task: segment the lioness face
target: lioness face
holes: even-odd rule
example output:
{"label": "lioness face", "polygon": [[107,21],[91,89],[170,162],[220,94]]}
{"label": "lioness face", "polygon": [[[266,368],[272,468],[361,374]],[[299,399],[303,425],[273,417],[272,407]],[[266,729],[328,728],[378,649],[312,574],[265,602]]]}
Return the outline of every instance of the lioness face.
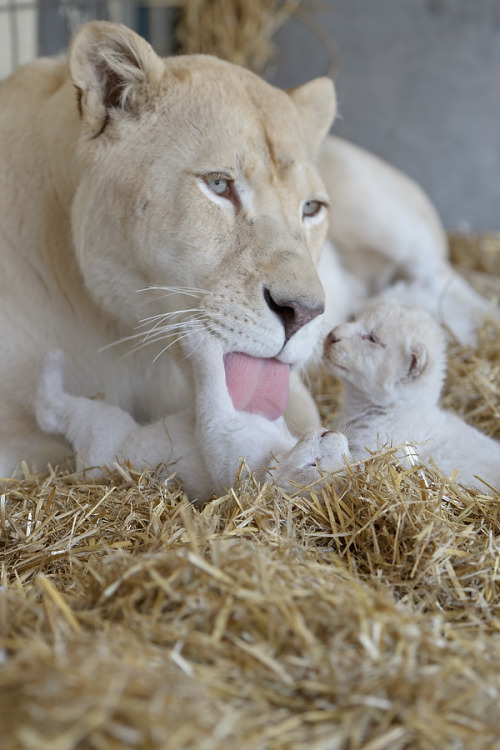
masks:
{"label": "lioness face", "polygon": [[190,56],[160,60],[143,40],[122,27],[104,23],[87,25],[75,40],[70,56],[70,70],[81,97],[82,125],[80,148],[81,176],[72,212],[76,251],[87,286],[99,305],[119,322],[125,336],[144,320],[144,331],[158,351],[178,341],[191,323],[220,337],[226,352],[238,351],[257,357],[275,357],[294,365],[307,359],[316,343],[325,296],[315,269],[326,234],[328,197],[313,160],[333,117],[334,99],[331,83],[321,78],[287,95],[245,70],[208,56]]}

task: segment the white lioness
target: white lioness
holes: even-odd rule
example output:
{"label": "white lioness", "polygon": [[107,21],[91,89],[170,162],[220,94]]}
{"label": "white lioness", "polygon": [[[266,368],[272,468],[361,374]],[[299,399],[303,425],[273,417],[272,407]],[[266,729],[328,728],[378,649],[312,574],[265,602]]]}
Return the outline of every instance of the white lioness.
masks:
{"label": "white lioness", "polygon": [[140,469],[150,466],[161,466],[168,476],[174,472],[192,501],[201,503],[231,487],[243,458],[255,470],[257,479],[263,480],[271,478],[284,490],[292,493],[299,492],[305,487],[317,489],[323,475],[342,469],[350,455],[346,438],[341,433],[325,430],[308,432],[298,441],[290,433],[282,416],[275,420],[236,409],[227,390],[222,341],[204,332],[194,331],[183,340],[183,348],[191,363],[195,392],[195,413],[182,413],[168,416],[151,425],[139,426],[129,414],[118,407],[65,393],[63,387],[63,354],[57,351],[49,354],[44,363],[36,404],[37,419],[41,428],[48,433],[62,435],[76,452],[77,470],[86,470],[92,476],[99,476],[117,460]]}
{"label": "white lioness", "polygon": [[[195,56],[160,59],[146,42],[123,26],[92,22],[76,36],[67,60],[41,60],[18,70],[0,87],[1,199],[2,267],[0,305],[2,345],[0,474],[9,474],[21,459],[33,459],[41,467],[71,453],[66,442],[45,436],[35,425],[33,407],[36,379],[48,348],[58,347],[66,354],[68,390],[81,396],[103,392],[108,403],[119,405],[141,422],[150,422],[191,402],[190,368],[178,343],[187,324],[208,331],[221,340],[229,389],[237,407],[275,419],[287,406],[289,369],[309,358],[320,333],[314,319],[324,311],[324,293],[315,268],[326,236],[328,194],[313,162],[334,115],[335,101],[331,81],[321,78],[286,94],[270,86],[251,73],[211,57]],[[122,345],[99,351],[122,338]]]}
{"label": "white lioness", "polygon": [[[179,344],[191,323],[220,339],[229,391],[237,408],[276,419],[287,406],[289,369],[295,370],[320,348],[324,334],[350,311],[353,277],[343,271],[333,251],[321,253],[327,230],[328,192],[332,197],[332,235],[348,256],[354,246],[377,260],[382,284],[389,270],[432,286],[431,297],[447,276],[444,235],[432,207],[411,181],[358,149],[331,138],[319,153],[334,114],[335,98],[330,80],[318,79],[285,94],[245,70],[210,57],[194,56],[160,59],[145,41],[123,26],[102,22],[85,25],[75,38],[66,61],[45,59],[23,66],[0,85],[0,324],[2,348],[0,383],[0,476],[10,475],[24,458],[42,467],[62,460],[72,452],[66,441],[46,435],[37,426],[34,413],[36,378],[48,349],[63,349],[67,364],[67,388],[74,395],[91,396],[102,391],[107,403],[118,405],[141,423],[150,423],[193,403],[191,368]],[[312,400],[296,380],[292,381],[294,420],[319,426]],[[359,184],[365,181],[369,197],[385,191],[388,201],[368,197],[361,209]],[[327,191],[314,163],[322,162]],[[364,279],[358,294],[368,294],[370,284]]]}
{"label": "white lioness", "polygon": [[347,431],[351,453],[360,458],[386,444],[400,445],[406,442],[417,443],[416,449],[422,461],[432,458],[440,469],[449,476],[455,469],[457,481],[468,484],[478,484],[475,475],[500,488],[500,443],[478,431],[451,412],[440,408],[439,400],[446,369],[446,341],[444,331],[431,315],[422,309],[407,305],[398,300],[388,300],[380,303],[361,314],[356,320],[334,328],[325,341],[325,366],[343,383],[343,398],[336,425]]}

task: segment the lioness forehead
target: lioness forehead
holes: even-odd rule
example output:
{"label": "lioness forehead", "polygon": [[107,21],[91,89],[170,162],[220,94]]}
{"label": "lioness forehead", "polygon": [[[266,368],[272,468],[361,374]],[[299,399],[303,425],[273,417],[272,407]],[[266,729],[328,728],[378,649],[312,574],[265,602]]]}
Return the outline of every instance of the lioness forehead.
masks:
{"label": "lioness forehead", "polygon": [[210,56],[200,55],[189,55],[165,59],[165,75],[162,82],[164,88],[159,97],[164,98],[167,111],[172,115],[177,111],[187,125],[199,129],[204,140],[215,139],[219,144],[245,140],[265,148],[265,155],[273,161],[280,170],[286,170],[299,159],[307,160],[307,153],[300,130],[300,122],[295,106],[288,95],[247,70]]}

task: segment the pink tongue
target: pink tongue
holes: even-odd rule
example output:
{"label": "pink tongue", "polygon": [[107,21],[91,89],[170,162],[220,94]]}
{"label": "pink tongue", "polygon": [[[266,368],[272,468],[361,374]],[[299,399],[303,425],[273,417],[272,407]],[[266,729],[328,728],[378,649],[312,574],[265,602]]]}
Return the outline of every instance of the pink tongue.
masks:
{"label": "pink tongue", "polygon": [[226,383],[235,409],[265,416],[268,420],[275,420],[283,414],[287,406],[289,397],[289,366],[275,359],[255,358],[242,353],[232,352],[224,356]]}

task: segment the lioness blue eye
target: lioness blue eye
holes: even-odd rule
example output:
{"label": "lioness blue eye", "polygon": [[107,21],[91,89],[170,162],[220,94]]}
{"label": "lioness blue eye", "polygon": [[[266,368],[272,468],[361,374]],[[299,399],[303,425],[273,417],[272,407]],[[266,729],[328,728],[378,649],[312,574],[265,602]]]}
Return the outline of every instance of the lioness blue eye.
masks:
{"label": "lioness blue eye", "polygon": [[322,202],[315,200],[306,201],[303,205],[303,216],[310,217],[314,216],[318,214],[322,207]]}
{"label": "lioness blue eye", "polygon": [[215,176],[209,176],[205,179],[208,185],[215,193],[219,195],[223,195],[230,187],[230,181],[222,177],[221,177]]}

